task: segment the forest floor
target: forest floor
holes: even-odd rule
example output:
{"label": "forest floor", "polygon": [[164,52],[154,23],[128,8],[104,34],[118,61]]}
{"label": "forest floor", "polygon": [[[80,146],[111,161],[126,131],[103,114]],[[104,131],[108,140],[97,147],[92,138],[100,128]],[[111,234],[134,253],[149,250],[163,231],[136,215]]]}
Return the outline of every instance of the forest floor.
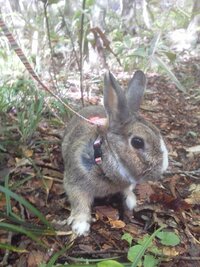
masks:
{"label": "forest floor", "polygon": [[[196,83],[191,88],[187,88],[187,96],[179,91],[171,81],[154,73],[149,73],[147,90],[141,110],[142,115],[160,128],[168,146],[170,163],[167,172],[162,180],[138,185],[136,191],[138,206],[132,214],[121,211],[121,200],[118,196],[108,198],[95,202],[93,209],[93,215],[96,219],[91,228],[90,236],[74,238],[68,226],[60,226],[59,222],[66,220],[70,212],[70,206],[65,195],[62,183],[63,175],[63,163],[61,155],[61,136],[65,126],[54,126],[44,118],[40,124],[29,145],[10,145],[1,154],[0,182],[3,186],[4,177],[9,174],[9,188],[19,195],[23,197],[35,206],[57,230],[56,236],[43,234],[39,237],[45,246],[45,248],[22,233],[10,234],[6,231],[0,229],[0,243],[9,243],[25,251],[19,252],[6,252],[0,249],[0,263],[2,259],[5,266],[38,266],[43,262],[47,262],[53,254],[68,246],[58,258],[57,263],[72,262],[78,258],[95,259],[101,259],[119,257],[122,262],[127,262],[127,252],[130,245],[121,237],[125,233],[130,233],[133,237],[134,244],[148,233],[152,234],[160,225],[165,225],[167,230],[175,232],[180,238],[180,243],[176,246],[162,248],[163,252],[161,266],[166,267],[174,266],[195,267],[200,266],[200,107],[200,96],[199,92],[200,76],[200,70],[194,70],[186,64],[183,69],[178,72],[182,77],[192,75]],[[16,200],[12,200],[12,211],[16,214],[20,214],[26,221],[35,225],[41,225],[40,220],[25,207]],[[4,196],[0,195],[0,213],[5,215],[6,201]],[[102,95],[102,91],[97,91],[94,97],[90,97],[90,104],[98,102]],[[13,115],[7,114],[9,118],[5,124],[12,125]],[[118,77],[121,83],[127,85],[128,79]],[[10,217],[3,217],[0,221],[11,223]],[[15,138],[15,131],[12,136]]]}

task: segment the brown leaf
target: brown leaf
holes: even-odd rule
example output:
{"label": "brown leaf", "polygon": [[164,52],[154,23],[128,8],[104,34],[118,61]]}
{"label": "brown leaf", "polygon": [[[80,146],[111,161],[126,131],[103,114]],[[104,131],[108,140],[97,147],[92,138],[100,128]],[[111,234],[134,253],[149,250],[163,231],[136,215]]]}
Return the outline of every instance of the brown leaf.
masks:
{"label": "brown leaf", "polygon": [[33,153],[33,150],[25,148],[26,147],[22,147],[22,151],[24,155],[25,156],[29,158],[32,157]]}
{"label": "brown leaf", "polygon": [[137,236],[142,234],[143,233],[142,229],[139,228],[138,225],[137,225],[130,223],[131,224],[127,224],[124,229],[125,232],[129,232],[130,233],[134,235],[132,236]]}
{"label": "brown leaf", "polygon": [[0,193],[0,210],[3,210],[5,208],[6,204],[6,199],[5,195]]}
{"label": "brown leaf", "polygon": [[45,254],[41,251],[38,251],[34,250],[29,254],[27,262],[28,267],[37,267],[41,264],[46,262],[48,259],[47,254]]}
{"label": "brown leaf", "polygon": [[124,228],[126,224],[122,221],[120,220],[109,220],[109,222],[112,227],[112,228],[116,228],[119,229]]}
{"label": "brown leaf", "polygon": [[171,247],[163,247],[162,250],[163,255],[170,257],[172,257],[172,258],[179,255],[179,252],[175,249],[177,248]]}
{"label": "brown leaf", "polygon": [[198,184],[199,185],[195,184],[192,184],[189,189],[191,192],[192,190],[192,192],[188,198],[184,200],[189,204],[193,204],[192,205],[196,204],[199,205],[200,203],[200,185]]}
{"label": "brown leaf", "polygon": [[53,182],[55,181],[48,179],[44,179],[43,185],[46,191],[47,197],[48,199],[49,193],[53,185]]}
{"label": "brown leaf", "polygon": [[101,250],[107,250],[112,249],[112,245],[111,247],[110,245],[105,243],[105,244],[102,245]]}
{"label": "brown leaf", "polygon": [[153,193],[154,195],[154,191],[152,187],[149,183],[140,183],[142,184],[138,184],[136,187],[136,191],[139,199],[142,200],[149,200],[149,198],[150,198]]}
{"label": "brown leaf", "polygon": [[79,246],[80,250],[88,252],[92,252],[93,250],[93,249],[92,245],[88,245],[80,244]]}
{"label": "brown leaf", "polygon": [[101,220],[105,220],[105,218],[109,219],[110,220],[118,220],[119,216],[119,215],[118,211],[110,206],[96,206],[95,209],[97,218],[99,218]]}
{"label": "brown leaf", "polygon": [[178,211],[187,210],[191,208],[191,205],[189,204],[185,201],[179,198],[174,198],[174,197],[167,194],[163,192],[160,192],[160,194],[153,194],[150,198],[151,201],[155,203],[159,203],[168,208],[169,209],[173,209],[174,211]]}

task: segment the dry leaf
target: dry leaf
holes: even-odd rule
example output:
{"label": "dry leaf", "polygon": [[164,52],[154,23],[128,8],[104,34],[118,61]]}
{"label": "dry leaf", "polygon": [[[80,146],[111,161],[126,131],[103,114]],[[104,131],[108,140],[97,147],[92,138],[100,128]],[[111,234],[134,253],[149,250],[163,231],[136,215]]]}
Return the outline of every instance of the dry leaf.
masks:
{"label": "dry leaf", "polygon": [[170,257],[174,257],[179,255],[179,252],[177,251],[175,247],[163,247],[162,249],[162,253],[166,256]]}
{"label": "dry leaf", "polygon": [[126,224],[122,221],[120,220],[109,220],[109,222],[112,227],[112,228],[116,228],[119,229],[124,228]]}
{"label": "dry leaf", "polygon": [[47,254],[42,253],[44,252],[38,251],[33,250],[29,255],[28,257],[27,264],[28,267],[37,267],[43,263],[45,263],[46,262],[48,258],[47,259]]}
{"label": "dry leaf", "polygon": [[196,145],[198,146],[194,146],[189,148],[184,149],[187,151],[185,152],[196,154],[200,154],[200,145]]}
{"label": "dry leaf", "polygon": [[106,218],[110,220],[118,220],[119,216],[118,210],[113,208],[110,206],[97,206],[95,207],[97,218],[101,219],[99,220],[104,220]]}
{"label": "dry leaf", "polygon": [[136,187],[136,191],[139,199],[142,200],[149,200],[150,196],[155,193],[153,189],[152,190],[152,186],[148,183],[140,183],[142,184],[138,184]]}
{"label": "dry leaf", "polygon": [[15,158],[16,162],[16,167],[19,167],[27,165],[33,165],[31,163],[28,159],[24,158]]}
{"label": "dry leaf", "polygon": [[45,179],[43,183],[43,185],[46,191],[47,197],[48,198],[49,193],[53,185],[53,183],[54,181],[49,179]]}
{"label": "dry leaf", "polygon": [[33,156],[33,150],[29,149],[26,149],[22,148],[22,149],[24,156],[28,157],[29,158]]}
{"label": "dry leaf", "polygon": [[129,232],[130,233],[134,235],[132,236],[137,236],[142,234],[144,232],[138,227],[139,226],[134,224],[130,223],[126,225],[124,229],[125,232]]}
{"label": "dry leaf", "polygon": [[200,184],[191,184],[189,190],[190,191],[192,191],[190,195],[187,199],[184,200],[189,204],[195,205],[195,204],[199,205],[200,203]]}

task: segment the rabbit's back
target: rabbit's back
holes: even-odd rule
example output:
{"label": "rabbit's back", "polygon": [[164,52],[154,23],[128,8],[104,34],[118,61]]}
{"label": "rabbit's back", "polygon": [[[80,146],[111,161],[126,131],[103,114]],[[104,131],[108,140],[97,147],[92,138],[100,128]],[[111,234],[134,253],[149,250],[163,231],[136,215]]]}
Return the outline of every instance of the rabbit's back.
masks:
{"label": "rabbit's back", "polygon": [[[68,124],[65,131],[62,144],[62,154],[64,162],[65,169],[67,173],[66,176],[69,182],[75,176],[83,176],[88,170],[88,176],[90,171],[92,176],[92,170],[94,167],[94,155],[93,146],[94,142],[98,135],[96,125],[91,124],[75,115]],[[101,118],[105,118],[106,116],[104,108],[101,106],[90,106],[82,109],[79,113],[86,118],[90,120],[97,120]],[[76,173],[80,171],[82,173]]]}
{"label": "rabbit's back", "polygon": [[[75,115],[74,115],[70,122],[68,124],[65,130],[62,145],[62,151],[64,162],[66,158],[68,161],[68,156],[70,152],[70,150],[72,150],[71,152],[75,152],[75,147],[77,147],[79,143],[87,143],[87,139],[89,140],[90,138],[94,139],[95,136],[96,126],[93,125],[87,122],[83,119]],[[79,113],[81,115],[87,119],[93,121],[96,119],[103,118],[107,117],[104,108],[101,106],[90,106],[82,109]]]}

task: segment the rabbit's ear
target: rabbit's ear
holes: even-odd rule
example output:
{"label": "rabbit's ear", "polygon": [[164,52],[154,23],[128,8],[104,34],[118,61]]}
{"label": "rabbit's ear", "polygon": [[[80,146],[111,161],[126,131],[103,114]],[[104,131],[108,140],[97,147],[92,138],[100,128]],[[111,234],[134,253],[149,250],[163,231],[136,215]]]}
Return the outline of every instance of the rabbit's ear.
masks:
{"label": "rabbit's ear", "polygon": [[146,85],[146,79],[145,75],[142,71],[138,70],[139,71],[136,71],[133,77],[130,81],[128,87],[128,91],[127,89],[126,96],[127,100],[129,109],[132,114],[138,111],[140,107],[144,93]]}
{"label": "rabbit's ear", "polygon": [[114,77],[111,72],[107,72],[105,75],[104,80],[104,106],[108,116],[109,120],[109,125],[112,126],[112,124],[116,125],[116,123],[122,123],[126,121],[129,116],[129,111],[127,103],[127,100],[125,95],[119,84]]}

